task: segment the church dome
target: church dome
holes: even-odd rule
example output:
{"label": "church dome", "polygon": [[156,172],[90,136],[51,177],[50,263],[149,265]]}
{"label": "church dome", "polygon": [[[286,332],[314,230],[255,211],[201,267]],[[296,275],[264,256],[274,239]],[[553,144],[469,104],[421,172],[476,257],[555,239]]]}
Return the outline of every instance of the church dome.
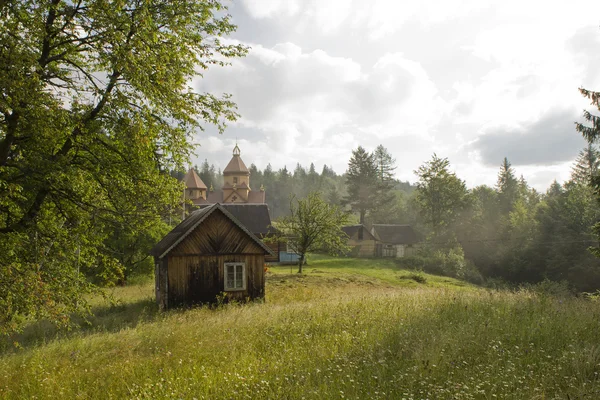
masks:
{"label": "church dome", "polygon": [[223,171],[223,175],[250,175],[250,173],[240,156],[240,150],[237,143],[233,151],[233,157]]}

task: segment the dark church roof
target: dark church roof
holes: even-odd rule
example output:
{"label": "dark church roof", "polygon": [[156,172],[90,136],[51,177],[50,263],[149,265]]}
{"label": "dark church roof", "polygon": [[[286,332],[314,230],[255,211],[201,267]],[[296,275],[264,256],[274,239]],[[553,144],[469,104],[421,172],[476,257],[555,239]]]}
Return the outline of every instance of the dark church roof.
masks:
{"label": "dark church roof", "polygon": [[[224,203],[223,192],[222,190],[217,190],[213,191],[208,191],[206,201],[202,198],[192,200],[195,205],[202,205],[218,203],[225,204],[229,205],[231,203]],[[247,202],[242,204],[266,204],[266,192],[261,190],[252,190],[248,192],[248,198]]]}
{"label": "dark church roof", "polygon": [[374,224],[373,227],[375,234],[382,242],[393,244],[414,244],[420,242],[421,240],[418,234],[413,230],[412,226],[408,225],[380,224]]}
{"label": "dark church roof", "polygon": [[219,204],[215,204],[210,206],[197,210],[192,213],[163,238],[160,242],[155,245],[151,251],[151,254],[159,258],[163,258],[165,256],[199,226],[206,220],[206,218],[214,212],[221,212],[248,235],[253,240],[262,248],[264,249],[267,254],[274,255],[271,249],[267,246],[259,239],[243,224],[235,217],[223,206]]}

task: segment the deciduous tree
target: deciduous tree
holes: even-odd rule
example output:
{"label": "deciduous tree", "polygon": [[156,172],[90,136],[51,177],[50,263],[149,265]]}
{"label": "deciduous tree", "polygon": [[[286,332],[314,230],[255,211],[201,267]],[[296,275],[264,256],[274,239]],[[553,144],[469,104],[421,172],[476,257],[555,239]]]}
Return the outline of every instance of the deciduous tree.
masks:
{"label": "deciduous tree", "polygon": [[348,249],[346,245],[347,237],[340,228],[348,223],[348,215],[338,206],[329,204],[323,200],[318,192],[311,192],[305,199],[298,199],[293,196],[290,200],[290,215],[282,218],[276,222],[276,226],[282,233],[288,242],[288,246],[299,255],[299,266],[298,273],[301,273],[307,252],[319,250],[326,250],[335,253],[342,252]]}
{"label": "deciduous tree", "polygon": [[133,221],[158,221],[180,200],[181,186],[165,171],[182,168],[192,150],[191,136],[206,122],[215,123],[222,131],[226,121],[236,119],[234,104],[229,97],[196,92],[189,82],[202,70],[226,63],[227,58],[245,55],[244,46],[225,44],[219,39],[235,29],[220,1],[164,0],[107,2],[99,0],[63,1],[59,0],[7,2],[0,10],[0,325],[0,331],[13,327],[18,316],[48,317],[56,321],[66,321],[71,312],[84,304],[80,292],[91,287],[78,271],[85,269],[94,274],[108,264],[116,275],[120,275],[118,259],[104,245],[117,226],[149,228]]}
{"label": "deciduous tree", "polygon": [[435,237],[439,237],[443,233],[443,229],[454,223],[458,215],[465,209],[469,202],[467,189],[465,183],[449,170],[449,160],[446,158],[441,159],[435,153],[431,160],[422,165],[415,173],[419,178],[417,185],[417,193],[416,197],[421,215],[426,223],[430,225]]}

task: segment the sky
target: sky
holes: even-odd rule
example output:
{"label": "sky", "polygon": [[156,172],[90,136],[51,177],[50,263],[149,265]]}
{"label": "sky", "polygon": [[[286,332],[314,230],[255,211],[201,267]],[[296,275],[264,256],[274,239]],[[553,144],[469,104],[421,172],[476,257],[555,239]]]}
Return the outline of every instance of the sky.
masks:
{"label": "sky", "polygon": [[244,162],[263,169],[270,163],[274,169],[314,163],[319,172],[325,163],[340,174],[346,171],[352,150],[360,145],[370,151],[382,143],[396,160],[396,175],[399,180],[416,182],[414,171],[434,154],[448,158],[452,168],[471,188],[481,184],[494,185],[504,156],[532,187],[544,192],[553,180],[567,181],[573,162],[586,143],[575,129],[574,121],[581,121],[583,109],[594,110],[577,88],[600,90],[600,0],[547,1],[527,0],[426,0],[422,1],[378,0],[239,0],[226,3],[237,30],[227,41],[250,46],[249,54],[226,67],[210,69],[192,82],[198,91],[231,94],[241,117],[221,135],[210,125],[195,139],[199,143],[193,163],[200,165],[204,159],[224,169],[237,139]]}

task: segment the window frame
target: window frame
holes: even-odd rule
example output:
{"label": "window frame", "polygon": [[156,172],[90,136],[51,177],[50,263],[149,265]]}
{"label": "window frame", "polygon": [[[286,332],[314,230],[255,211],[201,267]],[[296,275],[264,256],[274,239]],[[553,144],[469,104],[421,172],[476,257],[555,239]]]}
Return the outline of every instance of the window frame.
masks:
{"label": "window frame", "polygon": [[[230,292],[237,291],[242,291],[246,290],[247,286],[247,278],[246,267],[245,262],[224,262],[224,291]],[[235,287],[236,278],[237,278],[236,274],[236,270],[235,266],[239,266],[237,265],[242,265],[242,288]],[[234,267],[234,287],[228,287],[227,282],[228,267]]]}

